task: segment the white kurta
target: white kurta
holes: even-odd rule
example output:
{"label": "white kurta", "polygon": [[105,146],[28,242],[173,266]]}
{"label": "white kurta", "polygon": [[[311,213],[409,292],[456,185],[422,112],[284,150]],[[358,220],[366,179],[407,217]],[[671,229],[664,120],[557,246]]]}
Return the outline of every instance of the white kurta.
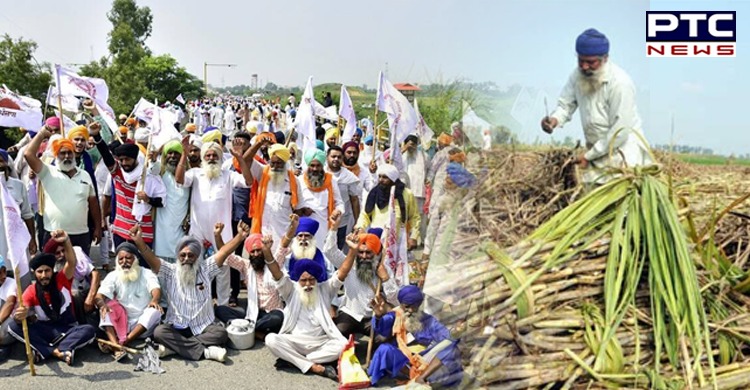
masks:
{"label": "white kurta", "polygon": [[[313,213],[309,216],[319,223],[319,228],[315,235],[316,243],[316,247],[322,248],[328,229],[328,221],[329,217],[328,200],[329,195],[327,190],[316,192],[311,191],[304,182],[301,188],[300,197],[304,199],[305,206],[313,210]],[[335,210],[339,210],[342,214],[345,213],[344,203],[342,199],[336,179],[332,177],[332,185]],[[331,214],[334,211],[330,210]]]}
{"label": "white kurta", "polygon": [[149,269],[141,268],[139,278],[133,282],[123,282],[120,278],[120,272],[112,272],[107,275],[102,282],[98,292],[110,299],[117,299],[118,301],[126,311],[129,325],[134,325],[147,307],[152,298],[151,291],[155,289],[160,289],[159,281],[156,275]]}
{"label": "white kurta", "polygon": [[[600,89],[589,95],[585,94],[577,83],[579,71],[576,69],[570,76],[558,100],[558,106],[551,116],[557,119],[560,127],[569,122],[576,110],[580,108],[580,116],[588,151],[584,156],[595,167],[615,166],[619,167],[623,161],[617,149],[621,150],[628,166],[648,165],[652,163],[648,150],[637,134],[642,134],[642,126],[636,103],[636,88],[629,76],[619,67],[611,62],[605,64],[604,83]],[[597,173],[589,169],[584,175],[584,181],[593,182]],[[610,142],[614,139],[615,152],[611,159],[609,156]],[[626,130],[613,137],[622,128]]]}
{"label": "white kurta", "polygon": [[427,170],[426,162],[427,158],[424,152],[420,150],[417,150],[412,153],[404,153],[403,158],[406,172],[409,178],[409,187],[416,198],[425,198],[425,188],[424,184]]}
{"label": "white kurta", "polygon": [[333,174],[336,182],[338,183],[339,192],[342,198],[344,205],[345,212],[342,216],[340,227],[352,227],[355,222],[356,217],[353,214],[351,199],[351,197],[355,197],[359,198],[361,203],[362,186],[359,178],[350,171],[343,167],[337,172],[331,172],[326,164],[326,171]]}
{"label": "white kurta", "polygon": [[189,190],[178,185],[173,174],[166,172],[161,176],[167,193],[163,207],[157,210],[156,214],[154,246],[154,252],[158,257],[176,259],[176,249],[177,243],[184,235],[182,228],[183,221],[188,211],[188,202],[190,194]]}

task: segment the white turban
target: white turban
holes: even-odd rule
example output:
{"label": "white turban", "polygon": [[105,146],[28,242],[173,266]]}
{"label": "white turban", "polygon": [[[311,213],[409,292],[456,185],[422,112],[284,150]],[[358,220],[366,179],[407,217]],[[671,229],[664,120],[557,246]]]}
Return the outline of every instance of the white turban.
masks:
{"label": "white turban", "polygon": [[145,144],[148,143],[150,131],[148,128],[139,128],[135,130],[134,138],[136,142]]}
{"label": "white turban", "polygon": [[189,144],[195,146],[202,149],[203,143],[201,136],[195,135],[194,134],[189,136]]}
{"label": "white turban", "polygon": [[223,150],[222,146],[214,142],[207,142],[209,143],[204,143],[201,148],[201,159],[204,160],[206,154],[209,150],[213,150],[218,154],[220,162],[221,161],[223,161]]}
{"label": "white turban", "polygon": [[385,164],[378,167],[377,171],[377,175],[380,176],[382,175],[387,177],[394,182],[399,179],[399,171],[394,165],[390,164]]}

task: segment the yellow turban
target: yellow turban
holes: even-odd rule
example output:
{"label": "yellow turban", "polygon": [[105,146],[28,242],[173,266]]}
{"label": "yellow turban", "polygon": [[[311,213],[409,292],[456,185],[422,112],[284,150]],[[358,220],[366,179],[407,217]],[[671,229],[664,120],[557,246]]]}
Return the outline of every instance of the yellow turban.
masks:
{"label": "yellow turban", "polygon": [[298,152],[298,146],[295,142],[291,142],[288,147],[290,152],[293,151]]}
{"label": "yellow turban", "polygon": [[331,138],[337,138],[340,136],[339,129],[336,127],[332,127],[326,131],[325,135],[325,139],[327,140]]}
{"label": "yellow turban", "polygon": [[148,154],[147,150],[145,146],[139,143],[136,143],[140,151],[144,156],[148,156]]}
{"label": "yellow turban", "polygon": [[88,129],[84,126],[76,126],[69,130],[67,137],[69,140],[73,140],[75,137],[79,136],[83,136],[84,139],[88,140],[89,136]]}
{"label": "yellow turban", "polygon": [[190,133],[194,133],[196,131],[197,127],[194,123],[188,123],[185,128],[186,132]]}
{"label": "yellow turban", "polygon": [[254,124],[256,123],[248,122],[246,126],[246,130],[250,133],[252,134],[256,134],[257,132],[257,126]]}
{"label": "yellow turban", "polygon": [[271,159],[274,155],[278,157],[286,163],[291,157],[290,151],[287,147],[282,144],[275,144],[270,146],[268,150],[269,156]]}
{"label": "yellow turban", "polygon": [[204,143],[208,143],[212,142],[217,141],[221,142],[222,136],[222,134],[220,130],[216,129],[208,132],[203,135],[202,140]]}

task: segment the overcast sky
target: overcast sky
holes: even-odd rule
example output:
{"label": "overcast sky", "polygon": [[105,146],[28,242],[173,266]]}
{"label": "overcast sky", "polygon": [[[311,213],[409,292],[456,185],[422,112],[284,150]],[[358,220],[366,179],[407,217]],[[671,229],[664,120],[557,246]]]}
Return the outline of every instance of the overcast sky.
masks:
{"label": "overcast sky", "polygon": [[[209,67],[208,80],[213,86],[250,84],[250,74],[257,74],[262,84],[270,81],[280,85],[303,85],[311,74],[315,84],[333,82],[374,87],[379,71],[384,69],[392,82],[419,82],[449,81],[459,77],[475,81],[494,81],[503,88],[516,83],[546,92],[551,107],[575,64],[574,42],[577,34],[592,26],[605,33],[611,41],[610,58],[628,72],[638,88],[638,101],[646,135],[651,143],[670,143],[670,117],[675,114],[675,143],[705,146],[722,153],[750,153],[747,121],[743,121],[748,80],[740,72],[749,66],[742,44],[738,43],[738,57],[729,59],[648,59],[645,54],[645,10],[737,10],[739,31],[746,24],[743,18],[750,5],[742,1],[624,1],[450,0],[310,1],[176,1],[140,0],[137,4],[150,7],[154,18],[152,35],[146,42],[155,54],[169,53],[195,75],[202,78],[203,62],[237,64],[235,68]],[[32,1],[15,2],[0,13],[0,31],[38,42],[37,60],[64,64],[85,63],[107,54],[107,34],[112,27],[105,15],[112,3],[104,0]],[[571,125],[555,135],[582,137],[577,115]]]}

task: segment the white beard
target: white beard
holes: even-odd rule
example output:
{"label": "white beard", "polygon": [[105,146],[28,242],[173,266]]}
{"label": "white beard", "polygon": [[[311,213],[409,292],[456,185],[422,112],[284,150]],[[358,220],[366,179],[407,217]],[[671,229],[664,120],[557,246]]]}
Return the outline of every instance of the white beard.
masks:
{"label": "white beard", "polygon": [[607,64],[605,62],[598,70],[594,71],[591,76],[587,76],[578,71],[577,83],[578,87],[583,91],[584,95],[589,96],[595,93],[602,87],[604,79],[604,75],[607,68]]}
{"label": "white beard", "polygon": [[316,253],[316,248],[314,244],[314,239],[308,242],[309,246],[305,247],[302,246],[297,238],[295,237],[290,247],[292,253],[297,260],[308,259],[312,260]]}
{"label": "white beard", "polygon": [[71,159],[70,160],[66,160],[58,158],[56,159],[56,163],[57,165],[59,170],[63,172],[68,172],[76,168],[75,161]]}
{"label": "white beard", "polygon": [[404,312],[405,317],[406,316],[405,320],[404,325],[407,331],[413,335],[423,330],[423,325],[421,321],[424,314],[421,309],[416,311],[410,316],[408,312]]}
{"label": "white beard", "polygon": [[318,295],[316,291],[317,286],[312,286],[310,291],[308,292],[305,291],[304,288],[297,283],[295,285],[300,301],[304,307],[310,309],[314,308],[317,303]]}
{"label": "white beard", "polygon": [[308,172],[309,173],[306,173],[311,186],[314,188],[318,188],[322,186],[324,182],[325,177],[324,174],[323,174],[319,176]]}
{"label": "white beard", "polygon": [[200,260],[196,260],[192,265],[187,264],[183,265],[178,263],[177,266],[176,275],[181,287],[183,288],[195,286],[197,274],[198,269]]}
{"label": "white beard", "polygon": [[133,263],[130,269],[124,270],[117,261],[116,265],[116,270],[119,274],[119,279],[124,283],[130,283],[134,282],[138,280],[140,275],[140,266],[137,260],[133,262]]}
{"label": "white beard", "polygon": [[221,175],[221,167],[218,163],[214,164],[210,164],[205,161],[203,161],[201,165],[202,168],[209,180],[215,179]]}

